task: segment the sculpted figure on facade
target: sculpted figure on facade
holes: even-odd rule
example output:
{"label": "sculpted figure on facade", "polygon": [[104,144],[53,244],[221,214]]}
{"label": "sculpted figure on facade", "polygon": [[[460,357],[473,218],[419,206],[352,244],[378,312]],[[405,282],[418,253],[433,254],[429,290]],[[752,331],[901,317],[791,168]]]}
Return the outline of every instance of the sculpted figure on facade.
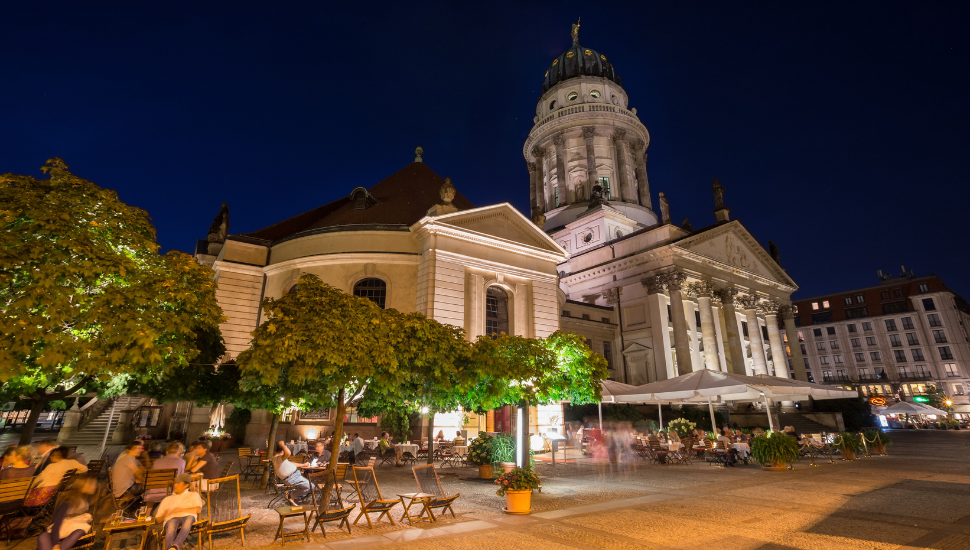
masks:
{"label": "sculpted figure on facade", "polygon": [[580,25],[581,18],[578,18],[577,23],[571,25],[571,37],[575,46],[579,44],[578,36]]}
{"label": "sculpted figure on facade", "polygon": [[214,219],[208,231],[207,237],[207,241],[211,243],[225,243],[229,230],[229,211],[227,202],[222,202],[220,210]]}
{"label": "sculpted figure on facade", "polygon": [[712,185],[712,192],[714,197],[715,209],[719,209],[724,208],[724,193],[725,189],[723,185],[720,184],[718,178],[714,178]]}
{"label": "sculpted figure on facade", "polygon": [[618,304],[620,300],[620,295],[622,291],[622,287],[617,287],[613,288],[604,290],[601,294],[604,299],[608,304],[613,305]]}
{"label": "sculpted figure on facade", "polygon": [[598,185],[593,185],[590,195],[590,203],[589,210],[599,206],[609,204],[604,195],[602,186]]}
{"label": "sculpted figure on facade", "polygon": [[769,251],[770,255],[775,262],[780,266],[781,265],[780,258],[780,253],[778,248],[774,241],[769,240]]}
{"label": "sculpted figure on facade", "polygon": [[681,224],[681,228],[687,231],[692,232],[693,232],[693,227],[690,221],[689,222],[689,217],[685,217],[682,221]]}
{"label": "sculpted figure on facade", "polygon": [[659,202],[661,213],[661,225],[666,225],[671,223],[669,202],[664,193],[660,191],[659,196]]}

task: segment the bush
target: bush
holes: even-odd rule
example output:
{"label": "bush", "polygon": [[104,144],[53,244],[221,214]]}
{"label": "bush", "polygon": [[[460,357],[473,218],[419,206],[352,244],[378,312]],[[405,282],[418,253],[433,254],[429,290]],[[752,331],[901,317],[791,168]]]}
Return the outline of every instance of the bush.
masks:
{"label": "bush", "polygon": [[792,463],[799,458],[799,446],[791,436],[776,432],[757,436],[752,439],[750,445],[752,457],[763,466],[780,466]]}
{"label": "bush", "polygon": [[[693,422],[702,429],[709,431],[711,427],[711,416],[707,407],[699,407],[685,406],[678,411],[672,411],[670,416],[671,420],[678,418],[683,418]],[[715,411],[714,418],[717,426],[722,426],[726,423],[723,415],[719,412]],[[667,414],[665,411],[665,418],[667,418]]]}
{"label": "bush", "polygon": [[398,409],[390,409],[382,415],[380,425],[382,430],[387,432],[392,435],[395,441],[406,441],[411,439],[410,418],[409,414]]}
{"label": "bush", "polygon": [[[602,404],[603,422],[629,422],[634,423],[644,418],[642,413],[638,410],[636,406],[631,404],[610,404]],[[599,420],[599,412],[598,405],[594,404],[588,405],[566,405],[564,417],[567,422],[582,421],[586,418]]]}
{"label": "bush", "polygon": [[478,435],[478,437],[471,442],[468,449],[468,461],[476,466],[489,465],[495,462],[491,449],[494,438],[486,433],[483,432]]}
{"label": "bush", "polygon": [[515,462],[515,452],[516,446],[514,437],[509,434],[500,434],[492,439],[491,444],[491,455],[494,462],[504,462],[508,463]]}
{"label": "bush", "polygon": [[855,434],[847,432],[842,432],[835,435],[834,441],[834,445],[843,452],[850,451],[857,454],[862,448],[862,444],[860,438]]}
{"label": "bush", "polygon": [[653,431],[658,430],[658,424],[655,420],[644,419],[634,423],[633,426],[636,431],[640,433],[644,433],[648,431]]}
{"label": "bush", "polygon": [[539,487],[540,479],[531,469],[515,468],[510,472],[504,473],[498,477],[495,482],[500,488],[495,492],[499,496],[505,496],[507,490],[535,490]]}
{"label": "bush", "polygon": [[668,428],[675,431],[681,438],[685,438],[689,436],[696,427],[695,423],[683,418],[675,419],[668,423]]}

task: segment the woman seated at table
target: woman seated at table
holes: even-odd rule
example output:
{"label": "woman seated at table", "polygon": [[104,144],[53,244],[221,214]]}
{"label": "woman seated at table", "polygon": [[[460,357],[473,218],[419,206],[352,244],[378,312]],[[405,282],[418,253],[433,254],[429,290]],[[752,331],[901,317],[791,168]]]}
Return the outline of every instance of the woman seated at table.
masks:
{"label": "woman seated at table", "polygon": [[53,496],[65,474],[70,470],[75,470],[77,474],[87,473],[87,467],[75,460],[67,458],[69,453],[66,447],[60,446],[50,452],[49,464],[37,477],[35,484],[25,500],[25,506],[37,506],[45,503]]}
{"label": "woman seated at table", "polygon": [[18,447],[14,446],[12,455],[9,459],[5,454],[4,459],[5,465],[0,471],[0,479],[10,479],[34,476],[35,468],[27,464],[32,452],[30,446],[22,446]]}
{"label": "woman seated at table", "polygon": [[669,435],[668,433],[670,442],[675,443],[680,443],[681,441],[679,435],[676,430],[670,430]]}

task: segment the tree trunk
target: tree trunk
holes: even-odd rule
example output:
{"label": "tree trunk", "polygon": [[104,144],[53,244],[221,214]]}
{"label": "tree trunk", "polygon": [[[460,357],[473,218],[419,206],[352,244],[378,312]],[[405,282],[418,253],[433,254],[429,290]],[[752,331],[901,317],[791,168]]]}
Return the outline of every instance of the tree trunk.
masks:
{"label": "tree trunk", "polygon": [[330,462],[328,466],[329,470],[335,470],[338,461],[340,449],[340,441],[342,437],[342,433],[345,410],[345,389],[341,388],[338,393],[338,398],[332,445]]}
{"label": "tree trunk", "polygon": [[428,417],[428,426],[427,430],[428,442],[428,449],[427,464],[433,465],[434,461],[434,447],[433,443],[434,433],[433,431],[434,427],[434,411],[429,410]]}
{"label": "tree trunk", "polygon": [[273,466],[272,461],[273,456],[275,453],[276,444],[275,440],[280,417],[278,413],[273,413],[270,431],[268,435],[267,446],[267,458],[269,462],[264,470],[261,482],[261,487],[265,488],[269,481],[269,476],[270,470]]}
{"label": "tree trunk", "polygon": [[42,397],[34,393],[30,412],[24,424],[20,439],[19,445],[24,446],[29,446],[35,430],[37,422],[41,413],[49,401],[46,396]]}

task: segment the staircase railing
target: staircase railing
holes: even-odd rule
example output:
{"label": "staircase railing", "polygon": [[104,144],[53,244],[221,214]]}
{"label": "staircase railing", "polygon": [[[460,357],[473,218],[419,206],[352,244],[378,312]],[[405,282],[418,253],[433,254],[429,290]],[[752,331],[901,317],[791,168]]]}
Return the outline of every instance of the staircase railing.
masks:
{"label": "staircase railing", "polygon": [[115,398],[101,401],[96,397],[79,409],[81,413],[81,418],[78,427],[79,431],[85,427],[90,421],[99,416],[107,407],[111,405]]}

